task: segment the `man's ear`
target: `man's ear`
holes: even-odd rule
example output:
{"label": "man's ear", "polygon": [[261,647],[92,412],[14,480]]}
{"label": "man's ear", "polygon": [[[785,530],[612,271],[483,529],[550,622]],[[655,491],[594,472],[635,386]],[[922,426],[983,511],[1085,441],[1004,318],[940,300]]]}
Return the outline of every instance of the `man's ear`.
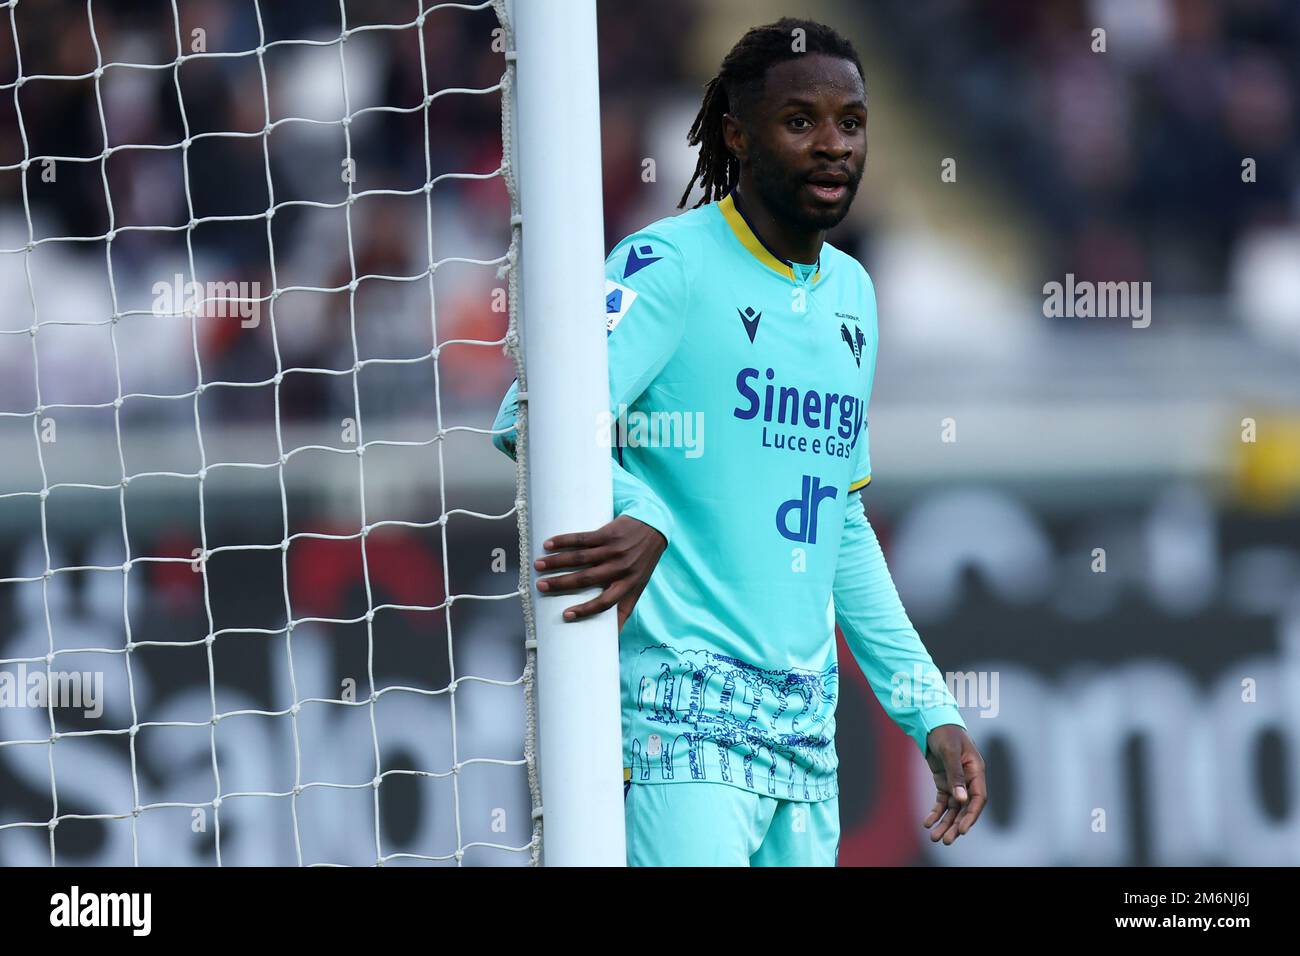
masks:
{"label": "man's ear", "polygon": [[723,134],[724,142],[729,150],[738,160],[742,161],[747,158],[748,148],[748,137],[743,124],[738,117],[730,113],[723,113]]}

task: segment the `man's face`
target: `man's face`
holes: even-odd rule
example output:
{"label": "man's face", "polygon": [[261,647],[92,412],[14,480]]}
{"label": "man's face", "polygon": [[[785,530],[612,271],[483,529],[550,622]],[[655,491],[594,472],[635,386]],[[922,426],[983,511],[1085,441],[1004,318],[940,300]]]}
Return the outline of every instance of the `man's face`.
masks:
{"label": "man's face", "polygon": [[865,169],[867,109],[862,79],[852,61],[823,54],[810,54],[774,65],[767,73],[762,94],[743,123],[728,131],[728,145],[745,151],[755,189],[766,207],[782,220],[802,229],[831,229],[846,217]]}

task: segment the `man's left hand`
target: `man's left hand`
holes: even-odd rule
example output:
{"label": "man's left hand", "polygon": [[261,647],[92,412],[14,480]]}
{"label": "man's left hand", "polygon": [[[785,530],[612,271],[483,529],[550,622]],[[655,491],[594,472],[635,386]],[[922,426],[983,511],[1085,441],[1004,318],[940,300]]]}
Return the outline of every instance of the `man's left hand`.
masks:
{"label": "man's left hand", "polygon": [[927,736],[926,759],[934,778],[937,790],[936,804],[921,825],[931,829],[930,839],[950,846],[958,837],[967,833],[979,817],[987,801],[985,765],[976,747],[964,728],[954,723],[933,728]]}

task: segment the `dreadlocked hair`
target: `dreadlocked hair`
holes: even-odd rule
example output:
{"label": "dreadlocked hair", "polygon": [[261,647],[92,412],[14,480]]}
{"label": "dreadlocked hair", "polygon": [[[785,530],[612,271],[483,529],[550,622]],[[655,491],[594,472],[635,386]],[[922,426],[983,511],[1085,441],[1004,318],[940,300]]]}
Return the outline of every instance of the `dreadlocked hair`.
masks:
{"label": "dreadlocked hair", "polygon": [[[738,115],[752,106],[761,94],[765,76],[772,65],[812,53],[823,53],[853,62],[861,75],[865,76],[859,57],[851,42],[830,27],[812,20],[785,17],[777,21],[749,29],[724,58],[719,73],[707,83],[701,107],[688,134],[688,145],[700,147],[698,160],[692,177],[677,206],[684,207],[697,180],[705,192],[694,208],[722,198],[739,182],[739,162],[726,146],[723,134],[723,115],[729,113]],[[803,30],[801,49],[795,49],[795,30]]]}

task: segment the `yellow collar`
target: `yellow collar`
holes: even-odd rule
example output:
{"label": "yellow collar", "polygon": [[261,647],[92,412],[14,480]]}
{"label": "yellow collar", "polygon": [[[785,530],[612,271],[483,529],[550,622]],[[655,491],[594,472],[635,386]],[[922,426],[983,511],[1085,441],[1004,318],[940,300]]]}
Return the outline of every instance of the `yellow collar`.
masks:
{"label": "yellow collar", "polygon": [[[794,270],[790,264],[776,257],[762,242],[736,207],[732,192],[718,202],[719,210],[737,238],[742,244],[758,261],[771,270],[792,281],[796,281]],[[815,284],[822,276],[819,257],[818,268],[810,281]]]}

